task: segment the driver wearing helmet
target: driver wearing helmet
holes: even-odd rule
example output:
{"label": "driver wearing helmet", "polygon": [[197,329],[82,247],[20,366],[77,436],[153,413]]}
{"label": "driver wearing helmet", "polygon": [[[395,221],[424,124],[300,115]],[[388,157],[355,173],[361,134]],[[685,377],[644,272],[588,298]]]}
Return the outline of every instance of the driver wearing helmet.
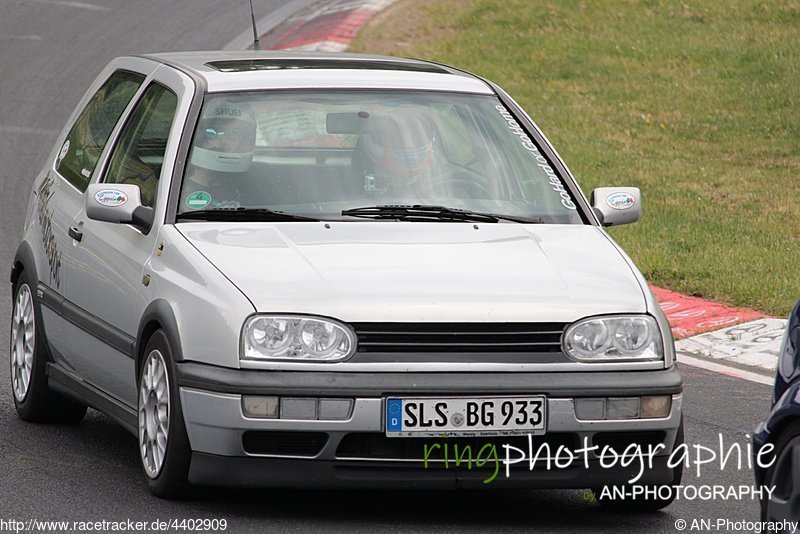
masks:
{"label": "driver wearing helmet", "polygon": [[219,100],[207,104],[200,119],[196,133],[182,192],[183,209],[235,208],[240,206],[243,195],[241,179],[250,169],[255,146],[256,124],[254,113],[248,104]]}
{"label": "driver wearing helmet", "polygon": [[364,178],[364,190],[368,196],[394,198],[404,200],[418,200],[425,197],[430,184],[430,178],[435,175],[436,160],[434,152],[435,140],[434,128],[430,119],[414,109],[394,111],[391,116],[383,116],[380,127],[373,127],[369,132],[362,135],[356,148],[353,165],[358,175]]}

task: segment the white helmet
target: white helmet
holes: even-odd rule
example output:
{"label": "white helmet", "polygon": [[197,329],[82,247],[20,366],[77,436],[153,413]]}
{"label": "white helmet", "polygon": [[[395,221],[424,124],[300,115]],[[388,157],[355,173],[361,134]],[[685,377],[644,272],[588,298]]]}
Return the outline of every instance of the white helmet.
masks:
{"label": "white helmet", "polygon": [[189,163],[202,168],[222,172],[244,172],[250,169],[255,146],[256,124],[254,113],[248,104],[217,99],[206,103],[195,135],[195,139]]}

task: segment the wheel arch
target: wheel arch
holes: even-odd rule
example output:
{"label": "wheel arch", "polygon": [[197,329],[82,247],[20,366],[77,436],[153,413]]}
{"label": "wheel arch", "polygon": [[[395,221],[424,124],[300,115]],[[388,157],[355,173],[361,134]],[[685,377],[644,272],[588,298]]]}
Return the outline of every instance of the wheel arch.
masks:
{"label": "wheel arch", "polygon": [[[767,442],[775,444],[778,440],[786,428],[794,422],[800,420],[800,403],[792,402],[787,405],[773,414],[769,419],[767,425],[769,432],[769,437]],[[800,384],[796,383],[788,389],[792,391],[792,396],[795,396],[800,388]]]}
{"label": "wheel arch", "polygon": [[[753,454],[754,459],[760,457],[761,451],[768,445],[773,446],[773,462],[777,459],[774,455],[777,444],[788,427],[800,420],[800,403],[795,400],[800,390],[800,382],[796,378],[784,391],[783,395],[773,407],[769,415],[755,430],[753,436],[754,447]],[[760,462],[756,461],[753,466],[755,479],[759,484],[763,483],[770,466],[762,466]]]}
{"label": "wheel arch", "polygon": [[10,280],[13,289],[16,285],[18,280],[23,271],[29,272],[29,280],[34,287],[31,289],[35,290],[39,280],[34,256],[32,249],[28,243],[23,241],[19,246],[15,254],[10,275]]}
{"label": "wheel arch", "polygon": [[172,307],[165,299],[157,299],[149,304],[143,313],[137,333],[135,351],[134,349],[136,377],[138,381],[142,359],[144,358],[144,351],[148,341],[154,332],[161,329],[167,338],[172,353],[172,357],[175,362],[183,360],[178,324]]}

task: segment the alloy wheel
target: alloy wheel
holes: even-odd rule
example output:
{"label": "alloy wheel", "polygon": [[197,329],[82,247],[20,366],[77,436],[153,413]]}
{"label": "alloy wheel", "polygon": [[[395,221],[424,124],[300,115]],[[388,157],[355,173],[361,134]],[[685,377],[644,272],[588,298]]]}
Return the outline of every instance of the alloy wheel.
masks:
{"label": "alloy wheel", "polygon": [[18,402],[22,402],[26,398],[30,386],[33,366],[35,335],[35,318],[32,294],[28,285],[24,283],[18,290],[12,318],[12,323],[10,345],[11,375],[13,393]]}
{"label": "alloy wheel", "polygon": [[140,381],[139,396],[139,437],[141,458],[147,475],[151,478],[156,478],[160,473],[164,463],[169,434],[170,398],[169,383],[166,364],[162,353],[158,350],[153,350],[147,356]]}

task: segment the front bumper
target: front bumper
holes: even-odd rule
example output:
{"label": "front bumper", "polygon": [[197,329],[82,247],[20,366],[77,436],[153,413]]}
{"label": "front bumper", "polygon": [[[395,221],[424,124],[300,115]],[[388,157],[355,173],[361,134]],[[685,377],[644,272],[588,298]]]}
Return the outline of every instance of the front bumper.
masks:
{"label": "front bumper", "polygon": [[[178,378],[183,413],[193,454],[190,476],[192,483],[235,486],[406,487],[452,488],[461,486],[583,488],[622,483],[642,472],[637,484],[671,484],[674,472],[665,463],[673,448],[681,420],[682,384],[677,370],[583,373],[370,373],[270,372],[226,369],[192,363],[178,363]],[[547,433],[528,442],[526,437],[471,438],[465,441],[430,438],[385,438],[384,399],[389,396],[546,395],[547,399]],[[249,418],[242,413],[241,394],[346,398],[354,399],[352,412],[346,420],[301,420]],[[587,421],[577,419],[573,400],[578,397],[616,397],[671,394],[673,400],[670,414],[666,418]],[[576,455],[571,463],[566,455],[555,465],[559,445],[574,451],[582,447],[610,443],[621,453],[631,443],[663,444],[651,468],[640,469],[637,461],[609,468],[601,467],[594,451]],[[297,441],[297,450],[283,446],[279,452],[254,453],[244,445],[246,435]],[[455,464],[449,449],[449,457],[442,454],[448,444],[471,445],[475,462]],[[440,444],[436,454],[429,454],[427,467],[422,460],[425,444]],[[505,456],[515,462],[506,478]],[[492,444],[483,453],[478,466],[479,452],[485,444]],[[532,467],[528,460],[539,452],[540,456]],[[314,440],[319,447],[307,447]],[[505,443],[516,449],[503,449]]]}

